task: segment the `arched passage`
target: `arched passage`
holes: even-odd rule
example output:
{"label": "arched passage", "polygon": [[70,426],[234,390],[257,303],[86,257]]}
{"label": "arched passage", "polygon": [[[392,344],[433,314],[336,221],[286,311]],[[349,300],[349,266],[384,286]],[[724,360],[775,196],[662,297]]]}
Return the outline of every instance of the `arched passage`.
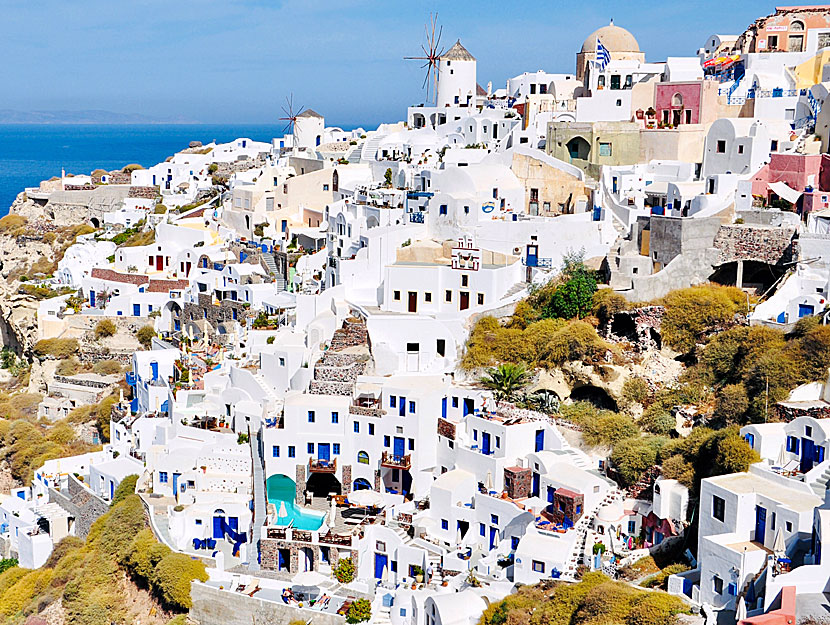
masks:
{"label": "arched passage", "polygon": [[568,141],[566,145],[570,158],[573,159],[587,160],[590,154],[591,146],[584,138],[577,136]]}
{"label": "arched passage", "polygon": [[328,473],[312,473],[309,477],[306,483],[306,489],[316,497],[325,497],[331,493],[341,494],[342,490],[341,484],[334,474]]}
{"label": "arched passage", "polygon": [[617,411],[617,403],[609,394],[605,389],[591,385],[585,385],[573,389],[569,397],[574,401],[586,401],[601,409]]}
{"label": "arched passage", "polygon": [[364,490],[372,490],[372,485],[368,480],[364,478],[357,478],[353,481],[352,488],[353,491]]}

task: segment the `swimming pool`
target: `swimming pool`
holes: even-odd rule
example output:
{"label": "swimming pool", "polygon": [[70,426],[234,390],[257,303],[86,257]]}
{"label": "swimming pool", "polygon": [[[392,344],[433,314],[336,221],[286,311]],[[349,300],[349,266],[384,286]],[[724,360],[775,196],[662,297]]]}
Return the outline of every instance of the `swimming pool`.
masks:
{"label": "swimming pool", "polygon": [[[296,529],[316,531],[321,527],[325,514],[310,511],[295,505],[296,486],[294,481],[287,476],[276,474],[268,478],[266,482],[266,490],[268,502],[274,504],[277,509],[277,525],[284,526],[291,524]],[[278,516],[283,502],[285,506],[286,516]]]}

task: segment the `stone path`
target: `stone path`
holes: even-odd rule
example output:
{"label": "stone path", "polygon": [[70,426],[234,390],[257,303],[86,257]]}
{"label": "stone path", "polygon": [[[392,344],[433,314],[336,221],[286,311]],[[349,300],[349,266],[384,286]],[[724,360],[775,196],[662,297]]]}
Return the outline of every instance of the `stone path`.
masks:
{"label": "stone path", "polygon": [[252,534],[248,543],[248,566],[251,571],[260,571],[260,566],[258,559],[260,537],[266,514],[266,504],[265,483],[263,462],[261,454],[261,433],[257,432],[251,439],[253,474],[254,519],[252,529]]}

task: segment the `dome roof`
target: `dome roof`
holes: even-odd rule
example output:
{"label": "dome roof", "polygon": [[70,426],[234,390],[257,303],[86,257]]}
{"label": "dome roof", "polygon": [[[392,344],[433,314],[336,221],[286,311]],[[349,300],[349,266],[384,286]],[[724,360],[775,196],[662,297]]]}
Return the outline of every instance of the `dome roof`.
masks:
{"label": "dome roof", "polygon": [[597,519],[602,522],[609,523],[617,522],[618,521],[625,516],[625,511],[622,503],[618,501],[614,501],[603,506],[597,513]]}
{"label": "dome roof", "polygon": [[586,38],[581,49],[581,53],[591,52],[595,52],[597,39],[601,41],[603,46],[611,53],[618,52],[640,52],[639,44],[635,38],[630,32],[623,28],[616,26],[611,21],[611,24],[597,29]]}

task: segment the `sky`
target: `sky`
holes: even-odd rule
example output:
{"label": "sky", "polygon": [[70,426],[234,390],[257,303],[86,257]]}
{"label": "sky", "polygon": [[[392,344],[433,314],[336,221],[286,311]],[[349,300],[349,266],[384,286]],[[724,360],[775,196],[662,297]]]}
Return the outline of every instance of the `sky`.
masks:
{"label": "sky", "polygon": [[593,0],[588,2],[476,0],[292,0],[36,0],[0,0],[0,82],[0,109],[31,110],[73,110],[96,109],[210,123],[276,123],[291,92],[296,105],[312,108],[325,116],[328,124],[367,125],[406,118],[406,107],[424,101],[423,72],[416,61],[404,61],[403,56],[419,54],[430,12],[436,12],[443,29],[441,44],[449,47],[458,38],[477,59],[478,83],[503,88],[506,79],[526,71],[574,72],[575,56],[588,34],[612,20],[633,33],[649,61],[662,61],[668,56],[693,55],[711,33],[739,34],[756,18],[774,11],[774,2],[706,0],[666,3],[616,0]]}

